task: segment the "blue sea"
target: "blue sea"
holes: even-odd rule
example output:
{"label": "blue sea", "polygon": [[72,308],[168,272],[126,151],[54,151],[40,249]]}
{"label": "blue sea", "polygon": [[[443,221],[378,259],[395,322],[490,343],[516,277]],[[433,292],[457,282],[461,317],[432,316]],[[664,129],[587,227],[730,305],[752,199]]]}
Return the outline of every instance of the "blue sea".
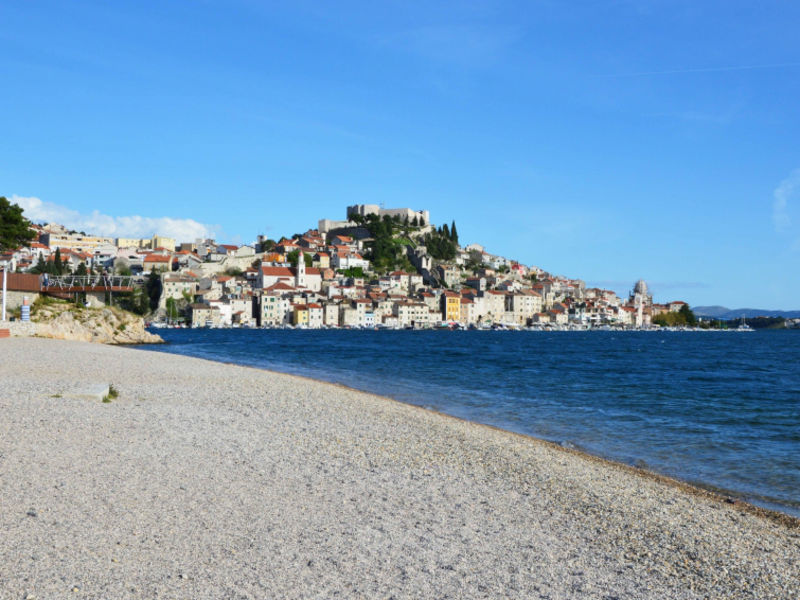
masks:
{"label": "blue sea", "polygon": [[800,331],[716,332],[567,332],[276,330],[161,330],[157,331],[169,343],[147,349],[260,367],[343,384],[474,421],[541,438],[620,462],[641,467],[800,517]]}

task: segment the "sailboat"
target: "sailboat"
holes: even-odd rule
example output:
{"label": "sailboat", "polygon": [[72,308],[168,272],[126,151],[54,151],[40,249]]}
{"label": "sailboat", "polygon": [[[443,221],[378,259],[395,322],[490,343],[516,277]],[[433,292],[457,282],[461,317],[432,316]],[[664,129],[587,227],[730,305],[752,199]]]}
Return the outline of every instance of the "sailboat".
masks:
{"label": "sailboat", "polygon": [[737,331],[741,331],[745,332],[749,331],[751,332],[755,330],[747,324],[746,320],[744,315],[742,315],[740,324],[737,328]]}

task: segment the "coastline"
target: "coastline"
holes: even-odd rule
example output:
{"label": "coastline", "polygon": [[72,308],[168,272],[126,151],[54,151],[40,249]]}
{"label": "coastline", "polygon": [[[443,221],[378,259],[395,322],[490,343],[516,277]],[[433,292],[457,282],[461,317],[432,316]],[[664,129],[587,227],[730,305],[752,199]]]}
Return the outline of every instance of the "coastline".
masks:
{"label": "coastline", "polygon": [[[179,356],[207,362],[255,370],[291,378],[295,378],[305,382],[332,386],[351,393],[366,394],[385,402],[397,403],[403,406],[430,413],[439,417],[489,429],[510,436],[517,436],[531,443],[544,445],[555,452],[563,452],[577,456],[583,460],[593,461],[610,468],[620,469],[636,476],[648,478],[688,493],[730,506],[738,510],[771,520],[789,528],[800,529],[800,518],[779,510],[763,507],[736,496],[729,490],[716,489],[691,482],[595,454],[578,447],[562,445],[554,441],[512,430],[488,423],[472,420],[426,406],[412,403],[361,389],[338,382],[319,379],[304,375],[222,360],[206,358],[175,353],[168,353],[173,356]],[[132,349],[148,352],[155,351],[144,346],[133,345]]]}
{"label": "coastline", "polygon": [[[800,594],[800,547],[797,519],[743,503],[730,504],[713,492],[545,441],[307,377],[165,353],[79,343],[21,338],[0,342],[0,367],[5,385],[0,393],[4,491],[0,492],[0,521],[9,535],[7,549],[0,552],[0,582],[10,590],[48,596],[66,594],[74,584],[85,597],[163,594],[219,598],[221,589],[250,598],[267,594],[295,597],[338,592],[345,596],[450,594],[463,596],[640,597],[791,597]],[[52,398],[60,389],[87,375],[119,387],[120,398],[105,406]],[[93,522],[86,498],[111,521],[113,533]],[[50,372],[37,372],[32,356],[54,362]],[[113,556],[120,545],[130,551],[127,562]],[[70,584],[60,578],[74,572]]]}
{"label": "coastline", "polygon": [[[800,518],[798,460],[791,458],[779,469],[774,460],[787,451],[775,439],[791,444],[791,390],[798,378],[782,385],[777,383],[781,370],[791,367],[791,359],[800,348],[789,332],[760,336],[701,336],[703,340],[667,332],[655,339],[643,333],[617,337],[613,331],[597,337],[581,331],[573,344],[555,332],[539,339],[502,332],[463,332],[453,346],[437,332],[341,332],[312,330],[279,332],[217,330],[165,332],[166,345],[154,350],[298,375],[345,386],[540,439],[677,480],[731,499]],[[783,430],[750,429],[750,418],[766,424],[782,418]],[[728,372],[709,371],[708,356],[723,356]],[[756,398],[772,398],[766,415],[762,413]],[[474,374],[465,366],[482,350]],[[680,372],[660,367],[681,360]],[[416,350],[397,354],[394,349],[412,346]],[[625,351],[615,356],[605,353],[611,347]],[[652,426],[666,433],[652,438]],[[748,361],[738,360],[742,351],[748,352]],[[315,358],[315,352],[325,353],[325,360]],[[527,360],[527,354],[539,356],[539,360]],[[769,374],[759,370],[770,364]]]}

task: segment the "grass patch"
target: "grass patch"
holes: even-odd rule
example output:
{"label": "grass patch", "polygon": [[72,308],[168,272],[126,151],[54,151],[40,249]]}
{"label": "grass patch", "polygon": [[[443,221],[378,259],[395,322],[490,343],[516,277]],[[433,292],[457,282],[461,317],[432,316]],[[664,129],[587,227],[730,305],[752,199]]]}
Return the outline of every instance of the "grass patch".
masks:
{"label": "grass patch", "polygon": [[119,392],[112,383],[109,387],[109,391],[107,395],[103,398],[102,403],[110,403],[114,399],[115,399],[119,396]]}
{"label": "grass patch", "polygon": [[62,398],[62,395],[60,393],[56,393],[51,396],[51,398]]}

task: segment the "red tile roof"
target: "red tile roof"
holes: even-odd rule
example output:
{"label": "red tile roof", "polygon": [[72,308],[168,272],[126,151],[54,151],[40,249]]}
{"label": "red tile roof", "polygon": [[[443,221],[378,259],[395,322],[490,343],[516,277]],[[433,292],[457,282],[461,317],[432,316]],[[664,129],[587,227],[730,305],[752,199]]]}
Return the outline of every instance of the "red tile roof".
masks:
{"label": "red tile roof", "polygon": [[144,259],[144,263],[168,263],[172,261],[172,257],[168,256],[152,254],[148,254]]}

